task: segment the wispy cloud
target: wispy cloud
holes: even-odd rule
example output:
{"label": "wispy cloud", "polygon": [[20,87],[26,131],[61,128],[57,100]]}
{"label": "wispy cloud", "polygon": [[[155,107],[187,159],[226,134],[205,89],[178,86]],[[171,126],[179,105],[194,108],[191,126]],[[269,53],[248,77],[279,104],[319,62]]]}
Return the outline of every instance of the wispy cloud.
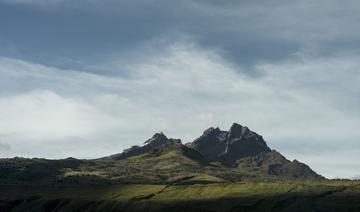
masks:
{"label": "wispy cloud", "polygon": [[88,103],[80,99],[75,98],[63,97],[49,90],[34,90],[26,93],[7,97],[0,98],[0,109],[2,112],[0,130],[0,134],[10,135],[14,138],[21,137],[18,139],[35,140],[38,142],[52,140],[65,139],[86,136],[92,137],[97,131],[107,127],[106,125],[109,118],[102,116],[100,111]]}

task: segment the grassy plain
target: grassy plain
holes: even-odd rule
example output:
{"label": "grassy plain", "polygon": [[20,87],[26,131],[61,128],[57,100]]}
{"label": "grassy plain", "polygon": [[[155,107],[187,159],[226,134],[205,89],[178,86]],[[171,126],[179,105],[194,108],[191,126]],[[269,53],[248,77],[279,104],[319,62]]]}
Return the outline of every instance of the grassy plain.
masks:
{"label": "grassy plain", "polygon": [[0,211],[360,211],[360,182],[354,181],[284,181],[282,182],[252,183],[226,183],[179,185],[106,185],[81,186],[71,185],[48,185],[44,186],[38,185],[0,185]]}

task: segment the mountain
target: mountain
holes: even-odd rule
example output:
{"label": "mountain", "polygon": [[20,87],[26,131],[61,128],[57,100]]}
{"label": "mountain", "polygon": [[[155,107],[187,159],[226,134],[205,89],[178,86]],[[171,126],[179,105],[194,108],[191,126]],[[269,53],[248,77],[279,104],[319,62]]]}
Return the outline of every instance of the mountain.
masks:
{"label": "mountain", "polygon": [[228,131],[222,131],[218,128],[210,128],[204,131],[203,135],[201,136],[191,143],[186,145],[193,148],[201,153],[209,162],[218,161],[226,165],[230,166],[234,165],[236,161],[240,159],[245,157],[254,156],[264,152],[270,152],[271,150],[267,145],[261,136],[245,127],[242,126],[236,123],[234,123]]}
{"label": "mountain", "polygon": [[296,160],[292,161],[292,162],[288,160],[278,152],[269,148],[263,138],[263,137],[252,131],[248,127],[235,123],[234,123],[228,131],[223,131],[218,128],[210,128],[204,131],[204,134],[191,143],[185,144],[189,147],[193,148],[199,152],[210,162],[218,161],[219,162],[226,166],[242,168],[255,172],[260,172],[266,175],[271,175],[295,178],[317,178],[320,176],[313,171],[310,167]]}
{"label": "mountain", "polygon": [[0,160],[0,183],[34,183],[99,184],[127,183],[136,184],[184,184],[230,182],[251,181],[272,181],[292,179],[324,179],[308,166],[295,160],[290,162],[278,152],[269,148],[261,136],[244,126],[234,123],[228,131],[223,131],[218,128],[209,128],[198,138],[192,142],[183,145],[180,139],[169,138],[162,133],[156,133],[153,137],[146,141],[140,146],[134,146],[120,153],[102,158],[89,160],[80,160],[72,158],[60,160],[34,159],[18,158]]}
{"label": "mountain", "polygon": [[109,156],[112,159],[116,160],[120,160],[139,155],[147,153],[151,151],[156,151],[154,150],[158,148],[160,149],[168,145],[181,145],[181,141],[180,139],[176,139],[168,138],[161,132],[162,133],[156,133],[153,137],[146,141],[144,143],[142,146],[133,146],[129,149],[125,149],[122,153]]}

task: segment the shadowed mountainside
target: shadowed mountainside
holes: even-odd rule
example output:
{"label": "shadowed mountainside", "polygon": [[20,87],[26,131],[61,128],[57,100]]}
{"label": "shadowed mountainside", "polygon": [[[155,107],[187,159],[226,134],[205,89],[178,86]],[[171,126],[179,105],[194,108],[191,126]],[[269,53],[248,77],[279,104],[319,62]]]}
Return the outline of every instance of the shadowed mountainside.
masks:
{"label": "shadowed mountainside", "polygon": [[218,161],[226,165],[231,166],[238,160],[245,157],[254,156],[264,152],[269,152],[271,151],[261,136],[251,131],[246,127],[244,127],[234,122],[229,131],[222,131],[218,128],[210,128],[204,131],[203,135],[201,136],[193,142],[186,145],[195,149],[201,153],[209,162]]}

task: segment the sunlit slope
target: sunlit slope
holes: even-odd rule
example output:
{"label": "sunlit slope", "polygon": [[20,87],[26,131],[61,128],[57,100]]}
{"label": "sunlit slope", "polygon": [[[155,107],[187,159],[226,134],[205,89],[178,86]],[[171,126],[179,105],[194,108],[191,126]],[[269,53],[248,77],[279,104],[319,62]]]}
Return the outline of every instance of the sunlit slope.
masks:
{"label": "sunlit slope", "polygon": [[21,158],[0,160],[0,165],[1,169],[0,176],[1,184],[51,184],[53,183],[75,185],[80,184],[89,184],[102,185],[122,183],[143,184],[183,184],[206,183],[232,182],[247,181],[271,181],[281,179],[287,179],[287,176],[271,176],[260,170],[251,170],[245,167],[228,167],[215,163],[209,163],[196,151],[183,145],[173,144],[167,144],[153,151],[124,159],[116,160],[109,158],[105,158],[93,160],[79,160],[73,159],[57,160],[35,159],[25,159]]}
{"label": "sunlit slope", "polygon": [[91,163],[85,163],[75,171],[65,172],[63,180],[66,182],[72,182],[81,181],[84,177],[97,176],[98,179],[111,180],[108,182],[130,183],[134,184],[139,183],[180,184],[207,183],[229,182],[236,181],[243,179],[257,179],[263,176],[250,173],[242,169],[233,169],[218,165],[210,164],[197,152],[185,146],[176,144],[168,144],[148,153],[130,157],[125,159],[117,160],[106,158],[96,160]]}

